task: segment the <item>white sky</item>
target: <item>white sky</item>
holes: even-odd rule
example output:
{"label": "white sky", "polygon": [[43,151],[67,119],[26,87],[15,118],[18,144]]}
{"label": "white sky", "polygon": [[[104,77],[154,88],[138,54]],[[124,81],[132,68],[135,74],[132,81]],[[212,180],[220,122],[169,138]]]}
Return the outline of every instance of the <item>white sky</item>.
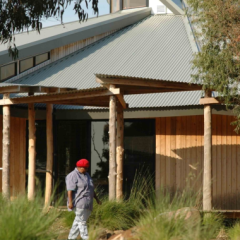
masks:
{"label": "white sky", "polygon": [[[79,20],[73,9],[74,5],[74,0],[65,10],[63,17],[63,22],[65,23]],[[107,0],[99,0],[98,6],[99,10],[99,16],[109,14],[109,12],[110,8],[108,3]],[[42,19],[43,27],[46,27],[61,24],[61,22],[60,18],[50,18],[48,19]],[[97,16],[93,14],[93,11],[91,7],[91,1],[89,4],[88,9],[86,8],[85,1],[83,1],[81,6],[84,9],[88,12],[88,17],[90,18],[95,17]]]}

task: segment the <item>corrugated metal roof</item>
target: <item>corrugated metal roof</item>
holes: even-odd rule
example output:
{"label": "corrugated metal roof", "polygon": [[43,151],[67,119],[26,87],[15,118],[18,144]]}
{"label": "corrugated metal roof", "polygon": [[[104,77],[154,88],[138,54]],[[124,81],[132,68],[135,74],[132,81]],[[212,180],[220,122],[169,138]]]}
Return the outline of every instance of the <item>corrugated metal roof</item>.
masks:
{"label": "corrugated metal roof", "polygon": [[80,89],[100,86],[96,83],[94,73],[112,75],[117,75],[131,77],[149,78],[159,80],[166,80],[180,82],[190,82],[192,73],[191,62],[193,53],[190,42],[184,23],[182,16],[167,15],[163,16],[152,16],[138,23],[117,32],[81,50],[47,66],[14,82],[15,83],[62,87],[75,87]]}
{"label": "corrugated metal roof", "polygon": [[[71,87],[81,89],[87,89],[101,86],[95,80],[95,74],[129,77],[132,77],[180,82],[191,82],[192,67],[191,63],[194,50],[190,44],[191,39],[185,25],[184,16],[164,15],[156,15],[147,18],[135,24],[117,32],[81,50],[47,66],[14,82],[14,83],[40,85],[44,86]],[[126,96],[126,100],[132,107],[182,106],[198,104],[200,93],[200,92],[163,93]],[[63,108],[69,108],[69,106],[63,106]]]}
{"label": "corrugated metal roof", "polygon": [[[176,92],[164,93],[146,94],[132,95],[128,95],[124,96],[125,101],[130,104],[129,107],[132,108],[147,108],[168,107],[180,107],[192,105],[190,106],[196,106],[200,105],[199,101],[202,95],[202,91],[191,91],[189,92]],[[99,109],[103,109],[105,108],[96,107],[80,106],[58,105],[54,105],[54,108],[60,110],[78,110]]]}
{"label": "corrugated metal roof", "polygon": [[[19,57],[20,59],[29,57],[34,55],[43,53],[51,50],[51,49],[59,47],[78,41],[100,34],[110,31],[120,29],[129,25],[133,24],[151,14],[151,8],[138,8],[136,9],[132,9],[120,11],[115,13],[89,19],[87,21],[79,23],[79,21],[76,21],[45,28],[42,29],[40,34],[36,31],[32,31],[20,33],[15,35],[15,43],[18,48],[19,52]],[[0,64],[5,64],[12,61],[11,57],[9,55],[7,50],[8,44],[0,44]]]}

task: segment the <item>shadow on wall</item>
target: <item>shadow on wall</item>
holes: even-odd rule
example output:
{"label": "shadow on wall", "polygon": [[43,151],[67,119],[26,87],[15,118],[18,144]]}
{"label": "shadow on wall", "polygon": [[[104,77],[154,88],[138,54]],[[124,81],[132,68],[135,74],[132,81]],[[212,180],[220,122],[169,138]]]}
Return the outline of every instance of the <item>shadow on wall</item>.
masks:
{"label": "shadow on wall", "polygon": [[[194,147],[173,149],[169,149],[169,151],[164,154],[156,154],[156,189],[163,187],[169,188],[173,194],[177,191],[182,191],[188,187],[193,190],[202,192],[203,166],[204,149],[203,146],[198,146]],[[236,210],[240,210],[240,145],[235,144],[231,145],[213,145],[212,154],[212,180],[213,202],[213,209]]]}

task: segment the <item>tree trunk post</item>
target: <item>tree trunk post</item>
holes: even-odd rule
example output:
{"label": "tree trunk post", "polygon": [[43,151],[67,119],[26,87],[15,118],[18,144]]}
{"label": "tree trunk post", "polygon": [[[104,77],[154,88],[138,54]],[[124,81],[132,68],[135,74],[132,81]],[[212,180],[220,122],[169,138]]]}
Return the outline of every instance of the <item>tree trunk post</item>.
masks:
{"label": "tree trunk post", "polygon": [[[208,104],[204,106],[204,164],[203,185],[203,210],[206,211],[211,211],[212,209],[212,138],[211,113],[211,106],[212,105]],[[205,97],[211,97],[211,92],[206,90]]]}
{"label": "tree trunk post", "polygon": [[47,154],[46,173],[46,177],[45,196],[45,207],[49,206],[52,193],[52,186],[53,166],[53,115],[52,117],[53,109],[53,105],[51,104],[47,104],[46,109],[46,124],[47,128],[46,133],[47,137],[46,142],[47,140]]}
{"label": "tree trunk post", "polygon": [[[6,199],[10,199],[10,106],[3,106],[3,129],[2,148],[2,193],[3,195]],[[9,94],[4,94],[3,97],[3,99],[7,99],[9,98]]]}
{"label": "tree trunk post", "polygon": [[[114,200],[116,197],[116,96],[110,96],[109,111],[109,200]],[[116,86],[112,85],[111,84],[110,88],[114,88]]]}
{"label": "tree trunk post", "polygon": [[36,162],[35,164],[36,156],[36,152],[35,147],[36,149],[35,143],[36,145],[35,129],[36,131],[35,124],[35,112],[34,105],[35,104],[32,103],[28,104],[28,109],[29,127],[29,152],[28,171],[28,198],[29,200],[33,200],[34,199],[35,191],[35,172]]}
{"label": "tree trunk post", "polygon": [[117,176],[116,195],[116,199],[119,200],[123,198],[123,163],[124,145],[124,125],[123,108],[121,104],[119,103],[117,107]]}

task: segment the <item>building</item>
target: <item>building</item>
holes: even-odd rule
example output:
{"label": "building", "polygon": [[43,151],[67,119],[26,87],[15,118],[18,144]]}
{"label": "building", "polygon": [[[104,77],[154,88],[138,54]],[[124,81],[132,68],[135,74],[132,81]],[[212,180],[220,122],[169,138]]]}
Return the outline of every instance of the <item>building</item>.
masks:
{"label": "building", "polygon": [[[113,154],[108,134],[109,128],[109,97],[114,93],[124,109],[124,120],[123,192],[128,193],[131,188],[135,171],[143,166],[149,168],[155,175],[155,188],[166,187],[173,191],[185,189],[187,183],[198,191],[203,185],[204,139],[204,105],[199,102],[203,94],[201,87],[195,84],[189,85],[193,73],[191,61],[198,50],[188,19],[179,5],[169,0],[156,1],[158,0],[141,1],[140,7],[134,0],[111,2],[111,14],[92,19],[82,24],[75,22],[43,29],[40,36],[33,32],[16,34],[16,43],[19,49],[19,59],[13,62],[9,57],[5,45],[0,45],[0,71],[1,75],[0,94],[10,94],[11,99],[1,100],[1,106],[11,106],[10,139],[10,177],[11,197],[26,190],[28,172],[35,172],[27,167],[30,160],[35,159],[34,152],[36,147],[36,170],[37,186],[45,186],[46,173],[48,176],[47,155],[53,156],[53,181],[50,176],[50,185],[59,183],[58,192],[62,192],[65,187],[64,179],[67,173],[73,169],[78,158],[89,158],[91,163],[90,173],[97,183],[107,191],[108,187],[108,171],[109,151]],[[232,113],[221,104],[212,105],[212,176],[207,184],[211,188],[213,209],[240,210],[240,178],[238,173],[240,169],[240,137],[235,134],[230,123],[233,119]],[[46,116],[53,117],[53,139],[46,140]],[[34,121],[36,128],[36,144],[28,139],[34,139]],[[53,140],[54,149],[48,153],[47,148]],[[2,178],[0,170],[0,186]],[[90,98],[83,98],[86,94]],[[46,112],[46,103],[49,107]]]}

